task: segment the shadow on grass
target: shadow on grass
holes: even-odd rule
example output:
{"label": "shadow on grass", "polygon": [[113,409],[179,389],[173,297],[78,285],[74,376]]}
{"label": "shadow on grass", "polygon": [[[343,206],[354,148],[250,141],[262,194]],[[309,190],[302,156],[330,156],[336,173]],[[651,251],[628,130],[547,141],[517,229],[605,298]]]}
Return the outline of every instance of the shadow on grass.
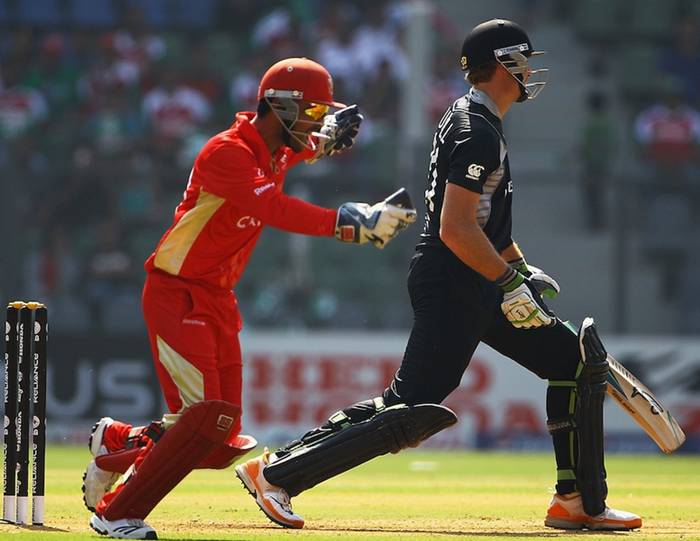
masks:
{"label": "shadow on grass", "polygon": [[[370,528],[366,527],[311,527],[307,526],[300,530],[284,529],[275,526],[246,524],[248,525],[237,525],[236,529],[247,530],[265,530],[279,533],[283,532],[287,535],[294,535],[297,531],[300,536],[305,532],[348,533],[387,534],[393,533],[407,535],[431,535],[455,537],[466,536],[478,537],[521,538],[569,538],[573,536],[599,535],[614,536],[627,536],[629,531],[579,530],[549,530],[527,531],[505,531],[487,528],[476,530],[458,530],[424,529],[393,527]],[[192,541],[192,538],[176,538],[167,536],[168,541]],[[224,541],[223,538],[196,539],[198,541]],[[236,541],[245,541],[244,537]]]}
{"label": "shadow on grass", "polygon": [[369,528],[355,527],[343,528],[305,527],[304,530],[322,532],[334,532],[341,533],[345,532],[364,533],[390,533],[426,535],[462,536],[485,537],[504,537],[561,538],[566,538],[576,535],[588,535],[591,533],[613,535],[623,535],[630,532],[601,531],[561,530],[519,531],[505,531],[487,528],[476,530],[442,530],[438,528],[432,529],[424,529],[393,527],[379,528]]}
{"label": "shadow on grass", "polygon": [[0,531],[8,531],[12,529],[41,532],[54,532],[67,533],[69,530],[53,527],[46,525],[20,525],[7,522],[3,521],[0,521]]}

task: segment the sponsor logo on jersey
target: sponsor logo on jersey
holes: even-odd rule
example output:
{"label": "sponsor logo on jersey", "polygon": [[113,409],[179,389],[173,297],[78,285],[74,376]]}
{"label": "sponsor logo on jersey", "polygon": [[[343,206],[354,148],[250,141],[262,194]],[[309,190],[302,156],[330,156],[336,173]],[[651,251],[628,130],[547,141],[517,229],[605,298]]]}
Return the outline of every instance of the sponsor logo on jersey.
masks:
{"label": "sponsor logo on jersey", "polygon": [[193,325],[200,326],[206,326],[206,324],[204,321],[188,318],[183,318],[182,321],[183,324]]}
{"label": "sponsor logo on jersey", "polygon": [[250,227],[260,227],[263,223],[258,219],[251,216],[243,216],[238,220],[236,224],[238,228],[243,229]]}
{"label": "sponsor logo on jersey", "polygon": [[485,167],[481,165],[475,164],[470,164],[467,171],[466,178],[474,180],[478,180]]}
{"label": "sponsor logo on jersey", "polygon": [[271,188],[275,186],[275,182],[270,182],[266,184],[258,187],[254,189],[255,196],[259,196],[266,191]]}

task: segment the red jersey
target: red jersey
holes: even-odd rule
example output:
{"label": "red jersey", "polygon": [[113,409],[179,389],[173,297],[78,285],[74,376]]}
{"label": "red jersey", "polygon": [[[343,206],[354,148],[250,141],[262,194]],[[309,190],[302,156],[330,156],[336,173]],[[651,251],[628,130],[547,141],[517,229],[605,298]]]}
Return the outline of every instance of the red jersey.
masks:
{"label": "red jersey", "polygon": [[316,206],[286,195],[282,190],[286,171],[303,159],[311,156],[310,152],[295,153],[288,147],[279,148],[273,156],[257,130],[251,123],[254,113],[245,112],[236,114],[236,122],[227,130],[211,138],[202,149],[196,158],[182,202],[176,208],[173,224],[166,232],[144,266],[147,271],[159,270],[186,279],[207,283],[221,288],[232,289],[240,278],[264,226],[268,225],[291,232],[319,236],[333,236],[337,211]]}

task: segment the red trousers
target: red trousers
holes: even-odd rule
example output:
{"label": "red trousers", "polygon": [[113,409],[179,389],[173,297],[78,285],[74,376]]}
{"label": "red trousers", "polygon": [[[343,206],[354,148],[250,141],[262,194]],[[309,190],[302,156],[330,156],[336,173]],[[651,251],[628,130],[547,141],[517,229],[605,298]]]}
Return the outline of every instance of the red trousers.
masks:
{"label": "red trousers", "polygon": [[[154,361],[159,381],[171,413],[178,413],[199,401],[219,399],[241,406],[242,380],[242,360],[238,335],[241,328],[241,320],[233,292],[195,284],[158,272],[149,272],[144,287],[142,303]],[[221,468],[229,466],[236,458],[254,446],[254,440],[247,436],[239,437],[241,420],[231,431],[227,443],[216,449],[200,463],[199,468]],[[103,515],[112,501],[125,485],[120,483],[96,507],[97,514]],[[124,430],[115,429],[114,451],[120,451],[132,425],[119,424]],[[136,471],[154,445],[150,443],[129,456]]]}
{"label": "red trousers", "polygon": [[[160,272],[149,272],[143,289],[142,306],[157,374],[170,412],[179,413],[185,408],[199,401],[217,399],[241,406],[242,380],[242,360],[238,334],[242,325],[235,295],[230,291],[192,283]],[[232,432],[238,435],[241,426]]]}

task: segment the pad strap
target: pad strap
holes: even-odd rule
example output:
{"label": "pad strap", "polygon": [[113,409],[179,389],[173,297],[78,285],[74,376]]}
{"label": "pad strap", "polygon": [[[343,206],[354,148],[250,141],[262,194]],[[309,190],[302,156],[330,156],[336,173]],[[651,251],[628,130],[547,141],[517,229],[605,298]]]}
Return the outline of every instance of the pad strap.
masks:
{"label": "pad strap", "polygon": [[559,419],[548,419],[547,424],[548,432],[553,435],[560,433],[570,432],[577,429],[577,425],[574,416],[569,418]]}

